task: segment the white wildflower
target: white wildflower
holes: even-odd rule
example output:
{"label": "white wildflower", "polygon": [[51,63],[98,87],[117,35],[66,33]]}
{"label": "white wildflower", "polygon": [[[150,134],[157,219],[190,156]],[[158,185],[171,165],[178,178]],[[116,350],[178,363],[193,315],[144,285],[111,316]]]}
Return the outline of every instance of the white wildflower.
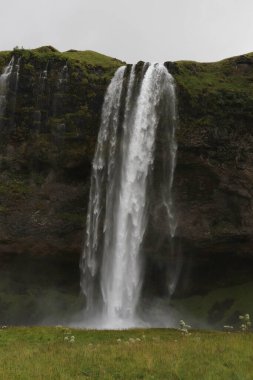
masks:
{"label": "white wildflower", "polygon": [[191,326],[186,324],[183,320],[180,320],[179,325],[180,325],[179,330],[184,335],[190,335],[188,330],[192,327]]}
{"label": "white wildflower", "polygon": [[223,326],[225,330],[233,330],[234,328],[234,327],[229,325],[225,325]]}

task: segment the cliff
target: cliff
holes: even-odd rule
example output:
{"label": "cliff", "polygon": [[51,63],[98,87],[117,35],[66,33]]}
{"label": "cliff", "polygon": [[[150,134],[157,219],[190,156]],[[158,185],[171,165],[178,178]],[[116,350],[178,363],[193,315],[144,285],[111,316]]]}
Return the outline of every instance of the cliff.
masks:
{"label": "cliff", "polygon": [[[1,54],[1,70],[8,63],[12,55],[20,60],[19,76],[17,93],[9,91],[7,95],[7,110],[2,118],[0,132],[1,136],[0,143],[1,164],[0,171],[0,194],[1,200],[0,219],[0,252],[30,253],[35,255],[61,252],[80,253],[82,231],[84,227],[91,161],[93,156],[99,124],[101,107],[105,90],[112,75],[121,62],[92,52],[74,52],[58,53],[54,48],[46,47],[31,51],[21,50]],[[15,100],[15,112],[12,111]]]}
{"label": "cliff", "polygon": [[[50,46],[32,50],[17,49],[11,52],[0,52],[0,72],[5,67],[13,55],[19,67],[18,86],[11,85],[7,95],[7,107],[0,119],[0,256],[3,276],[0,289],[1,319],[15,323],[17,314],[22,323],[37,321],[42,309],[37,305],[36,296],[43,305],[45,289],[51,289],[53,299],[59,310],[69,307],[69,294],[78,294],[79,279],[78,268],[79,255],[82,249],[90,179],[90,169],[96,142],[104,93],[108,84],[116,69],[123,62],[97,53],[72,51],[61,53]],[[178,291],[178,297],[206,292],[221,287],[245,283],[251,280],[253,225],[252,210],[253,180],[252,150],[253,100],[253,53],[215,63],[177,62],[167,62],[166,65],[175,78],[177,86],[179,122],[177,134],[178,150],[174,187],[174,193],[178,222],[176,240],[183,259],[182,277]],[[19,312],[11,311],[18,295]],[[56,301],[59,293],[63,294],[60,307]],[[156,228],[162,228],[162,220]],[[32,290],[32,297],[28,290],[29,286]]]}

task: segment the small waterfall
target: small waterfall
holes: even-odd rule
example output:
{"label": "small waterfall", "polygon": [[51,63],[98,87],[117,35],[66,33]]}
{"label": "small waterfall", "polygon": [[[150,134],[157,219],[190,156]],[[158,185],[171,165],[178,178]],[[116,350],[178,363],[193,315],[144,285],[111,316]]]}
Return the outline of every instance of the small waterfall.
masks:
{"label": "small waterfall", "polygon": [[130,74],[125,66],[118,69],[107,90],[102,111],[102,117],[96,150],[93,162],[86,231],[86,242],[80,266],[82,274],[81,286],[87,300],[87,310],[92,318],[97,316],[103,326],[115,328],[135,326],[139,324],[137,312],[143,278],[142,245],[148,219],[149,205],[148,199],[149,183],[149,178],[152,174],[157,128],[165,128],[168,141],[169,158],[165,165],[165,183],[163,189],[163,201],[166,207],[170,227],[168,233],[173,238],[176,226],[173,207],[172,190],[176,153],[175,130],[176,114],[174,80],[162,64],[144,64],[142,72],[141,84],[137,77],[135,65],[131,66]]}
{"label": "small waterfall", "polygon": [[60,72],[58,82],[58,87],[60,88],[63,84],[67,82],[69,77],[68,66],[66,62],[65,64]]}
{"label": "small waterfall", "polygon": [[[20,57],[18,60],[16,64],[15,63],[15,57],[13,56],[10,61],[8,65],[4,68],[3,72],[0,77],[0,118],[4,116],[6,108],[7,102],[7,97],[9,90],[12,90],[13,94],[13,113],[15,112],[16,100],[16,96],[18,87],[18,83],[20,66]],[[1,120],[0,123],[1,125]]]}
{"label": "small waterfall", "polygon": [[13,113],[15,113],[16,107],[16,103],[18,87],[19,80],[20,64],[21,57],[19,57],[16,64],[14,65],[13,76],[14,74],[13,87],[14,96],[13,103]]}
{"label": "small waterfall", "polygon": [[45,84],[48,77],[48,66],[49,62],[47,62],[45,69],[41,72],[39,80],[40,92],[43,93],[45,89]]}
{"label": "small waterfall", "polygon": [[[66,97],[67,84],[69,80],[69,69],[66,61],[66,63],[65,64],[59,72],[58,77],[56,89],[53,96],[53,115],[56,116],[58,115],[58,112],[61,112],[63,105],[65,97]],[[63,129],[63,124],[62,126],[60,129]]]}
{"label": "small waterfall", "polygon": [[45,68],[40,74],[39,78],[38,87],[38,91],[37,93],[36,104],[33,118],[33,122],[36,132],[40,131],[41,127],[42,119],[43,97],[46,89],[46,84],[48,77],[48,69],[49,61],[47,61]]}

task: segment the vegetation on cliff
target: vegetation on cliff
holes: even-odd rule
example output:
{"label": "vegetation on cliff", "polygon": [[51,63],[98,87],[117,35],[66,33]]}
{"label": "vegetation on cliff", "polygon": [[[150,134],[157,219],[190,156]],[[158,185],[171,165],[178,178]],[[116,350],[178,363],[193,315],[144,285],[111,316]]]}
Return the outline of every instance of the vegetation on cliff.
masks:
{"label": "vegetation on cliff", "polygon": [[[178,85],[179,93],[179,109],[181,132],[178,136],[180,142],[183,136],[190,135],[191,138],[199,136],[199,138],[204,137],[207,145],[212,143],[214,139],[222,139],[222,142],[228,141],[229,137],[237,138],[249,131],[253,116],[252,113],[253,93],[252,89],[253,75],[253,54],[247,54],[247,55],[236,57],[213,63],[202,63],[183,61],[177,62],[175,65],[174,74]],[[227,152],[221,157],[227,161],[236,158]]]}
{"label": "vegetation on cliff", "polygon": [[[1,221],[0,236],[1,251],[4,251],[4,244],[15,243],[22,237],[43,236],[50,240],[50,234],[56,245],[55,229],[61,234],[83,229],[85,201],[89,185],[90,164],[93,156],[100,119],[100,113],[105,90],[115,70],[122,62],[91,51],[84,52],[72,51],[61,53],[51,47],[43,47],[33,50],[15,49],[11,52],[0,53],[0,70],[4,69],[13,55],[20,66],[17,91],[10,87],[7,96],[7,109],[1,120],[0,136],[1,174],[0,199],[2,207],[0,214]],[[29,246],[25,246],[24,251],[29,251]],[[15,110],[13,107],[15,97]]]}
{"label": "vegetation on cliff", "polygon": [[61,313],[75,309],[75,303],[79,301],[79,283],[78,262],[81,251],[90,178],[90,167],[95,147],[100,119],[101,108],[105,91],[114,72],[123,62],[91,51],[84,52],[72,51],[61,53],[52,47],[47,46],[32,50],[28,50],[16,48],[12,51],[0,53],[0,72],[14,56],[15,65],[19,64],[19,76],[17,86],[10,82],[6,96],[6,109],[0,120],[0,254],[1,272],[0,295],[0,320],[4,323],[33,323],[61,310]]}
{"label": "vegetation on cliff", "polygon": [[178,92],[179,127],[177,136],[179,149],[175,188],[175,195],[181,213],[184,208],[188,208],[188,213],[179,221],[182,234],[191,240],[219,242],[223,239],[223,245],[227,239],[235,241],[237,246],[241,240],[245,247],[252,239],[253,221],[249,212],[253,192],[252,159],[253,92],[252,88],[253,78],[253,54],[247,54],[243,56],[236,57],[213,63],[179,62],[169,65],[176,79]]}

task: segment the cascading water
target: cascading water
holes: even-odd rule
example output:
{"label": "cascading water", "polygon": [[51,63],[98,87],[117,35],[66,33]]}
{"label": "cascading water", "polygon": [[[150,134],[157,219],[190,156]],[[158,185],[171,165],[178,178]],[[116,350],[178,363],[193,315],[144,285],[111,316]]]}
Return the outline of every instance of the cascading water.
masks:
{"label": "cascading water", "polygon": [[[65,64],[59,72],[58,75],[57,86],[53,96],[53,115],[57,117],[58,116],[58,112],[62,110],[62,106],[64,103],[64,99],[66,95],[67,86],[69,79],[69,70],[67,62]],[[65,129],[65,124],[61,124],[59,129]]]}
{"label": "cascading water", "polygon": [[34,126],[37,131],[40,131],[42,120],[42,110],[44,101],[43,97],[45,92],[47,80],[48,78],[48,69],[49,61],[47,61],[45,68],[40,74],[39,79],[38,86],[38,90],[36,102],[36,106],[35,108],[33,120]]}
{"label": "cascading water", "polygon": [[47,81],[48,75],[48,66],[49,62],[47,62],[45,69],[41,72],[39,80],[39,84],[41,93],[43,93],[45,89],[45,82]]}
{"label": "cascading water", "polygon": [[6,106],[6,97],[8,89],[8,84],[9,78],[13,70],[14,64],[14,58],[13,56],[11,60],[9,63],[4,69],[2,74],[0,77],[0,116],[3,116]]}
{"label": "cascading water", "polygon": [[62,84],[66,83],[68,81],[69,75],[68,71],[68,67],[67,62],[63,67],[59,74],[58,85],[59,89],[62,85]]}
{"label": "cascading water", "polygon": [[176,225],[173,208],[172,191],[176,152],[175,132],[176,114],[174,80],[162,64],[144,64],[140,79],[140,73],[136,74],[136,65],[132,66],[130,74],[125,66],[118,69],[106,92],[102,113],[102,117],[95,156],[93,162],[86,232],[86,242],[80,266],[82,274],[81,286],[87,301],[87,312],[92,318],[96,317],[100,319],[100,326],[116,328],[135,326],[139,324],[137,312],[141,291],[143,276],[142,245],[148,218],[149,206],[148,201],[149,179],[152,174],[157,128],[165,128],[168,140],[167,147],[169,152],[168,161],[165,166],[166,171],[164,188],[162,196],[169,222],[169,236],[174,237]]}
{"label": "cascading water", "polygon": [[15,112],[16,108],[16,102],[18,87],[19,80],[20,62],[21,58],[19,57],[16,64],[14,66],[14,73],[13,71],[14,77],[13,87],[14,91],[13,108],[13,112]]}
{"label": "cascading water", "polygon": [[0,77],[0,119],[5,114],[7,99],[7,97],[11,82],[12,82],[12,90],[14,95],[13,104],[13,112],[15,112],[16,99],[16,95],[18,86],[19,73],[20,65],[20,57],[18,60],[16,64],[15,63],[15,57],[13,56],[10,61],[8,65],[4,68],[3,72]]}

